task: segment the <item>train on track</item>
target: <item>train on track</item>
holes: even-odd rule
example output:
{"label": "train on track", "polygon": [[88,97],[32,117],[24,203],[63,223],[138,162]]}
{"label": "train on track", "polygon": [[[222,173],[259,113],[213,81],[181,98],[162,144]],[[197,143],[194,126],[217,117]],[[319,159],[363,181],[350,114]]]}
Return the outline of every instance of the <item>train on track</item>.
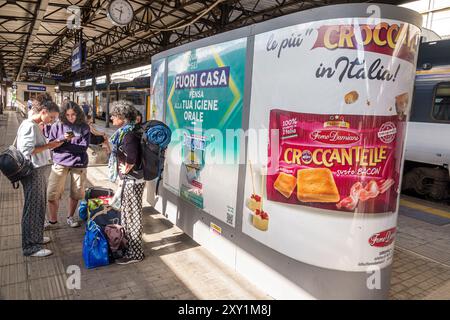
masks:
{"label": "train on track", "polygon": [[419,49],[416,77],[410,120],[407,133],[404,173],[402,187],[403,191],[413,190],[418,194],[434,200],[444,200],[449,198],[450,182],[449,172],[450,158],[450,39],[428,42],[422,42]]}
{"label": "train on track", "polygon": [[[120,100],[127,100],[133,103],[136,108],[140,111],[143,116],[143,118],[148,120],[150,116],[149,112],[150,108],[150,76],[136,78],[131,81],[124,79],[119,79],[115,80],[110,84],[109,95],[110,104],[115,101]],[[103,120],[106,120],[106,110],[108,95],[108,90],[107,85],[105,83],[96,85],[96,94],[95,101],[96,117]],[[93,97],[92,86],[87,86],[78,89],[74,95],[74,101],[79,104],[86,102],[91,106],[93,103]]]}

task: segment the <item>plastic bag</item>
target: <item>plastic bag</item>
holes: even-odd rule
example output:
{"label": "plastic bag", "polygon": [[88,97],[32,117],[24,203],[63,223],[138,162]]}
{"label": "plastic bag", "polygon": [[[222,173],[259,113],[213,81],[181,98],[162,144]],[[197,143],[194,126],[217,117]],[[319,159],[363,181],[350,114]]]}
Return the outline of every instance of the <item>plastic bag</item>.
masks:
{"label": "plastic bag", "polygon": [[109,261],[108,243],[105,236],[102,232],[99,226],[93,221],[89,221],[86,227],[86,231],[83,243],[82,254],[85,265],[87,269],[108,265]]}

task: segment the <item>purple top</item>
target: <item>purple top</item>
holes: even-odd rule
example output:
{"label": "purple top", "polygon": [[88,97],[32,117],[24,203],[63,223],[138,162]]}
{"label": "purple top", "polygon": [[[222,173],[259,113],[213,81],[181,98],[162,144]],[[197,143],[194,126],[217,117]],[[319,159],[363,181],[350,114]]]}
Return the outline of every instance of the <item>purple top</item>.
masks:
{"label": "purple top", "polygon": [[58,122],[52,125],[49,136],[49,141],[60,140],[64,140],[64,134],[69,131],[73,131],[75,137],[61,145],[60,147],[53,149],[53,159],[54,163],[67,167],[80,168],[86,168],[88,164],[88,158],[87,151],[90,141],[90,128],[87,124],[79,125],[69,125]]}

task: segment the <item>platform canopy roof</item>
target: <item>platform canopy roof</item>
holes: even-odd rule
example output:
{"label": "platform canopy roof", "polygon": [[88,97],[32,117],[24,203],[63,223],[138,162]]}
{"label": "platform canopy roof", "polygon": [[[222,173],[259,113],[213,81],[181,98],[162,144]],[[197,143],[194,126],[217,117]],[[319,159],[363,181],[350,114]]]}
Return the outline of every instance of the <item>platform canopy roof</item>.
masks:
{"label": "platform canopy roof", "polygon": [[[74,80],[104,74],[107,68],[112,72],[149,63],[152,55],[170,48],[219,33],[303,10],[332,4],[345,3],[368,2],[373,1],[331,0],[212,0],[203,1],[181,0],[128,0],[134,10],[135,16],[133,21],[125,27],[114,26],[108,18],[106,10],[111,0],[0,0],[0,80],[19,81],[31,80],[33,73],[43,73],[63,76],[65,80]],[[71,73],[71,53],[75,45],[81,37],[86,43],[88,54],[86,68],[76,73]],[[70,28],[75,24],[67,24],[79,8],[80,29]],[[382,0],[374,2],[388,3],[397,5],[409,1],[401,0]]]}

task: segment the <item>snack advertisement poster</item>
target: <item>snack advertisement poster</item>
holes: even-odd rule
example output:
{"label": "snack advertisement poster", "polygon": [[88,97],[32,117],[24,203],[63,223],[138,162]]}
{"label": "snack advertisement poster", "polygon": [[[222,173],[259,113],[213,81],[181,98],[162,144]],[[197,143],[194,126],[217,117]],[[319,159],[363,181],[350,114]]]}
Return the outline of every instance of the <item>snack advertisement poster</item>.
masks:
{"label": "snack advertisement poster", "polygon": [[329,269],[362,272],[373,266],[384,268],[392,262],[397,220],[400,183],[406,128],[412,97],[420,30],[414,26],[397,20],[364,18],[340,18],[307,23],[266,32],[255,36],[249,130],[264,131],[264,134],[249,135],[248,141],[242,229],[244,233],[271,248],[299,261]]}
{"label": "snack advertisement poster", "polygon": [[165,83],[164,81],[165,63],[165,59],[161,59],[152,63],[151,80],[150,108],[150,119],[154,119],[162,121],[164,114],[164,87]]}
{"label": "snack advertisement poster", "polygon": [[238,180],[240,137],[226,139],[228,131],[232,133],[242,128],[242,115],[244,91],[245,65],[247,39],[244,38],[196,49],[168,57],[168,76],[166,122],[173,132],[171,143],[168,150],[168,167],[165,171],[164,184],[167,189],[231,226],[235,225],[236,205],[236,195]]}

